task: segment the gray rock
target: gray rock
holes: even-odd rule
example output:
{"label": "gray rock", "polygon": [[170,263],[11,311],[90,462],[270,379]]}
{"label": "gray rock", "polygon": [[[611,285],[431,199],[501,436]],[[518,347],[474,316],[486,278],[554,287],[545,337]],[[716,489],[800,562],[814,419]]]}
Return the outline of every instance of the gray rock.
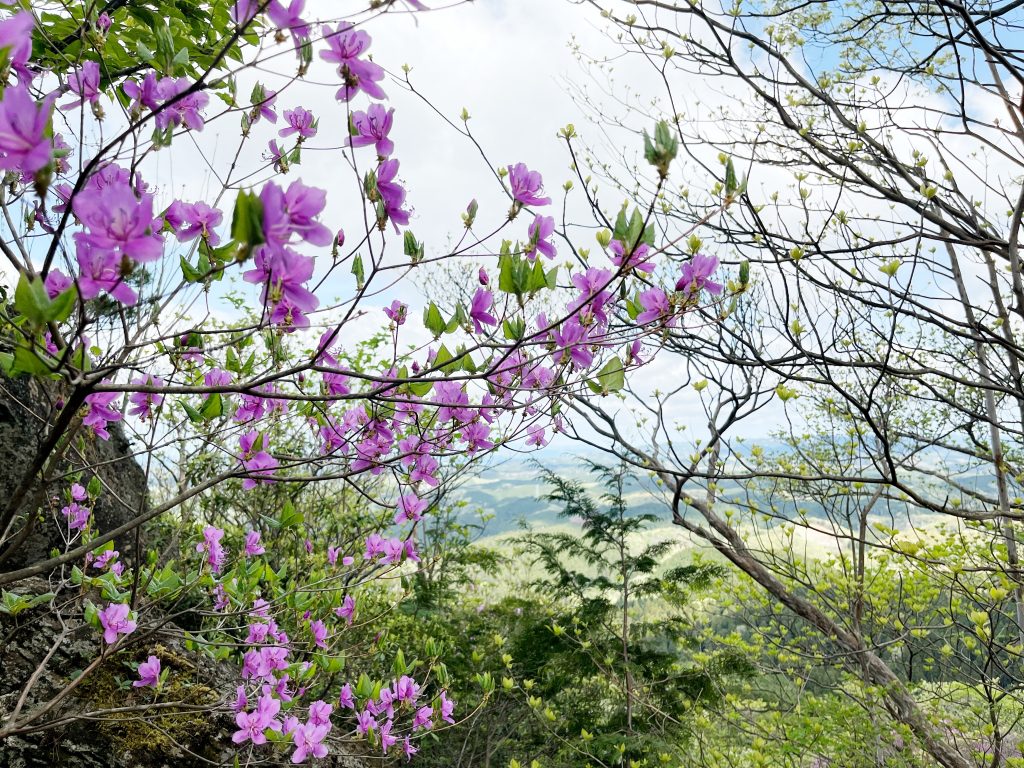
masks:
{"label": "gray rock", "polygon": [[[25,376],[10,379],[0,374],[0,476],[0,504],[9,499],[31,468],[32,461],[57,413],[62,394],[56,384]],[[102,533],[119,527],[139,514],[146,499],[146,478],[142,469],[132,456],[129,443],[120,424],[110,424],[110,441],[96,439],[89,430],[80,430],[84,452],[77,443],[68,451],[59,471],[66,473],[82,471],[81,483],[85,486],[95,472],[104,483],[104,491],[93,509],[94,523]],[[64,494],[70,483],[66,478],[59,477],[44,489],[37,484],[27,496],[18,514],[36,516],[31,535],[0,562],[0,571],[10,571],[34,564],[49,557],[52,550],[63,547],[60,510]],[[130,556],[134,538],[130,535],[115,543],[125,561]]]}

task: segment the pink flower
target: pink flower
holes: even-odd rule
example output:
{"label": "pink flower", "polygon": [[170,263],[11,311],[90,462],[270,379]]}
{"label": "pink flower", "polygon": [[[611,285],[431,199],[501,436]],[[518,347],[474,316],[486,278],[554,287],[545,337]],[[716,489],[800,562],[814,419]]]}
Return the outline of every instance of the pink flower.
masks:
{"label": "pink flower", "polygon": [[552,260],[556,255],[556,249],[550,239],[555,229],[555,221],[553,217],[545,216],[536,216],[528,229],[530,240],[525,251],[526,255],[531,259],[536,258],[538,252]]}
{"label": "pink flower", "polygon": [[98,392],[85,397],[85,404],[89,408],[82,421],[82,425],[91,429],[96,436],[104,440],[109,440],[110,435],[106,428],[109,423],[122,420],[122,414],[112,408],[113,403],[120,395],[116,392]]}
{"label": "pink flower", "polygon": [[328,753],[327,747],[321,743],[329,731],[328,726],[308,724],[298,727],[293,734],[293,739],[296,749],[291,758],[291,763],[298,764],[306,760],[309,755],[318,758],[324,758]]}
{"label": "pink flower", "polygon": [[0,101],[0,169],[30,173],[34,173],[50,163],[52,150],[51,142],[46,133],[56,95],[52,94],[38,104],[30,94],[26,86],[19,82],[16,86],[7,86]]}
{"label": "pink flower", "polygon": [[327,551],[327,561],[331,566],[335,566],[337,562],[338,555],[340,551],[340,548],[331,546],[328,546]]}
{"label": "pink flower", "polygon": [[455,703],[448,699],[445,691],[441,691],[439,699],[441,708],[441,716],[443,720],[454,725],[455,721],[452,716],[453,710],[454,712]]}
{"label": "pink flower", "polygon": [[94,61],[86,61],[80,69],[73,71],[69,77],[68,87],[70,91],[79,97],[78,99],[63,105],[61,109],[68,109],[80,106],[87,101],[93,105],[97,105],[100,92],[99,87],[100,73],[99,64]]}
{"label": "pink flower", "polygon": [[610,242],[610,249],[612,253],[611,260],[616,266],[632,269],[649,274],[654,271],[654,264],[649,261],[649,246],[644,243],[638,244],[627,257],[624,244],[617,239]]}
{"label": "pink flower", "polygon": [[402,676],[395,684],[395,697],[399,702],[414,703],[418,697],[420,692],[420,686],[416,683],[414,679],[408,676]]}
{"label": "pink flower", "polygon": [[407,305],[395,299],[390,306],[383,309],[386,316],[398,326],[404,325],[407,315]]}
{"label": "pink flower", "polygon": [[351,119],[357,135],[348,137],[346,144],[355,147],[374,145],[378,156],[384,158],[392,154],[394,150],[394,143],[387,137],[392,127],[394,108],[386,110],[381,104],[371,104],[366,111],[356,111],[352,113]]}
{"label": "pink flower", "polygon": [[286,7],[280,0],[273,0],[266,9],[271,21],[278,29],[290,31],[295,39],[296,45],[309,37],[309,24],[303,21],[301,17],[306,0],[291,0],[290,5]]}
{"label": "pink flower", "polygon": [[[32,52],[32,33],[34,26],[34,17],[30,11],[22,11],[0,21],[0,50],[6,49],[8,65],[19,74],[19,81],[30,81],[33,73],[26,67]],[[7,99],[7,92],[3,97]]]}
{"label": "pink flower", "polygon": [[341,689],[339,697],[339,705],[349,709],[355,709],[355,703],[352,689],[350,683],[345,683]]}
{"label": "pink flower", "polygon": [[333,706],[326,702],[319,700],[310,704],[309,711],[309,722],[315,725],[325,725],[330,727],[330,716],[333,710]]}
{"label": "pink flower", "polygon": [[133,682],[133,687],[158,687],[161,673],[161,664],[160,659],[156,656],[150,655],[147,661],[140,664],[138,668],[139,680]]}
{"label": "pink flower", "polygon": [[244,548],[244,554],[249,557],[259,555],[265,553],[265,549],[260,543],[261,535],[259,531],[249,531],[246,536]]}
{"label": "pink flower", "polygon": [[681,265],[680,269],[681,275],[675,286],[676,290],[688,293],[697,293],[704,289],[714,295],[720,294],[724,286],[710,279],[719,266],[717,257],[695,254],[691,260]]}
{"label": "pink flower", "polygon": [[55,298],[73,285],[73,281],[57,269],[51,269],[45,278],[44,285],[48,296],[51,300]]}
{"label": "pink flower", "polygon": [[640,293],[639,299],[644,311],[637,315],[636,322],[642,324],[653,322],[672,315],[672,308],[667,295],[662,289],[655,286]]}
{"label": "pink flower", "polygon": [[545,436],[545,428],[535,423],[528,428],[528,437],[526,441],[526,445],[531,446],[535,446],[539,448],[544,447],[548,442]]}
{"label": "pink flower", "polygon": [[407,760],[411,760],[412,756],[418,752],[418,748],[412,746],[409,737],[406,737],[403,742],[403,752],[407,759]]}
{"label": "pink flower", "polygon": [[350,22],[340,22],[335,31],[326,26],[322,28],[322,36],[329,49],[320,51],[320,57],[327,62],[337,65],[337,71],[344,84],[336,93],[336,97],[339,101],[348,102],[361,90],[373,99],[382,100],[387,96],[377,83],[384,78],[384,71],[381,66],[371,61],[359,58],[368,51],[371,43],[371,36],[363,30],[356,30]]}
{"label": "pink flower", "polygon": [[413,720],[412,727],[414,731],[422,728],[429,730],[432,726],[432,721],[433,709],[429,706],[422,706],[415,714]]}
{"label": "pink flower", "polygon": [[116,643],[119,635],[127,635],[133,632],[137,627],[137,623],[129,618],[130,607],[126,604],[117,604],[111,603],[103,610],[98,613],[101,624],[104,630],[103,639],[108,644]]}
{"label": "pink flower", "polygon": [[412,493],[403,495],[399,500],[397,512],[394,519],[396,524],[400,524],[409,520],[415,522],[420,520],[422,516],[422,512],[426,509],[428,505],[427,501],[421,499],[415,494]]}
{"label": "pink flower", "polygon": [[206,560],[214,574],[219,573],[226,559],[226,551],[221,544],[221,540],[224,535],[224,531],[213,526],[206,526],[203,531],[203,542],[196,545],[196,552],[200,553],[205,552],[207,556]]}
{"label": "pink flower", "polygon": [[327,636],[327,628],[321,620],[316,620],[310,624],[309,628],[314,640],[314,644],[320,648],[327,648],[326,640]]}
{"label": "pink flower", "polygon": [[508,167],[508,178],[514,200],[517,204],[537,206],[551,204],[551,198],[538,196],[543,193],[543,181],[540,173],[536,171],[530,171],[524,163],[518,163]]}
{"label": "pink flower", "polygon": [[89,518],[92,510],[75,502],[72,503],[62,508],[61,512],[67,519],[69,530],[73,531],[82,530],[88,525]]}
{"label": "pink flower", "polygon": [[279,136],[283,138],[297,133],[301,139],[311,138],[316,136],[317,132],[317,127],[313,113],[301,107],[291,110],[286,110],[283,115],[287,125],[283,128],[279,130]]}
{"label": "pink flower", "polygon": [[393,721],[389,719],[380,727],[379,735],[381,742],[382,751],[386,754],[389,748],[397,742],[397,737],[391,735],[391,730],[393,726]]}
{"label": "pink flower", "polygon": [[242,453],[240,457],[241,462],[246,471],[252,475],[243,479],[243,489],[248,490],[255,488],[258,482],[267,483],[273,482],[273,472],[269,471],[279,466],[279,462],[273,456],[263,449],[265,439],[264,435],[253,430],[239,437],[239,442]]}
{"label": "pink flower", "polygon": [[340,618],[345,618],[350,626],[353,621],[355,609],[355,599],[350,595],[346,595],[341,606],[335,609],[336,615]]}
{"label": "pink flower", "polygon": [[473,298],[470,309],[470,318],[473,320],[475,333],[483,333],[483,325],[496,326],[498,322],[496,318],[489,312],[493,303],[493,297],[491,292],[481,287],[477,289]]}
{"label": "pink flower", "polygon": [[[165,398],[162,394],[149,392],[134,392],[128,397],[132,407],[128,411],[129,415],[137,416],[143,420],[153,418],[153,408],[159,408]],[[137,386],[146,386],[160,388],[165,387],[165,382],[158,377],[147,375],[133,379],[132,383]]]}

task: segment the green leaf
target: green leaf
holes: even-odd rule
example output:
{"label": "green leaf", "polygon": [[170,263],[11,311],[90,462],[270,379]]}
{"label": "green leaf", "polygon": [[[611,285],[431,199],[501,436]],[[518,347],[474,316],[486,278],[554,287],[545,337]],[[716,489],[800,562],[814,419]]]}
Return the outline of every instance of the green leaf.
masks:
{"label": "green leaf", "polygon": [[265,242],[263,230],[263,207],[261,199],[253,192],[240,192],[237,197],[233,214],[231,231],[233,239],[243,247],[244,255],[248,255],[252,248]]}
{"label": "green leaf", "polygon": [[200,271],[193,267],[183,254],[180,258],[180,263],[183,277],[187,283],[195,283],[200,279],[201,275]]}
{"label": "green leaf", "polygon": [[200,414],[205,421],[211,421],[222,416],[224,411],[222,398],[220,393],[213,393],[208,397],[200,410]]}
{"label": "green leaf", "polygon": [[624,387],[625,381],[625,373],[623,365],[621,361],[618,357],[614,357],[607,362],[597,374],[596,381],[592,380],[587,382],[593,392],[600,394],[606,394],[620,390]]}
{"label": "green leaf", "polygon": [[38,276],[30,281],[24,273],[20,273],[19,279],[15,292],[15,299],[14,306],[17,311],[34,323],[39,324],[45,323],[47,319],[47,314],[50,304],[43,281]]}
{"label": "green leaf", "polygon": [[44,375],[52,373],[52,370],[40,356],[28,348],[19,346],[15,350],[13,354],[13,363],[11,367],[11,372],[15,374],[20,373],[27,373],[31,375]]}
{"label": "green leaf", "polygon": [[731,158],[729,158],[726,163],[725,187],[727,195],[733,195],[739,188],[739,184],[737,179],[733,162]]}
{"label": "green leaf", "polygon": [[361,290],[365,283],[365,277],[363,263],[361,255],[357,254],[354,258],[351,270],[351,274],[355,277],[358,289]]}
{"label": "green leaf", "polygon": [[181,405],[192,423],[200,423],[204,421],[202,414],[197,410],[186,402],[182,401]]}
{"label": "green leaf", "polygon": [[56,296],[50,304],[46,314],[47,321],[60,323],[68,319],[73,311],[78,298],[78,292],[76,287],[73,285]]}
{"label": "green leaf", "polygon": [[424,311],[423,319],[424,325],[433,335],[435,339],[445,332],[447,325],[440,311],[433,301]]}
{"label": "green leaf", "polygon": [[301,525],[304,521],[304,516],[301,512],[297,511],[291,501],[286,501],[282,510],[279,520],[281,528],[286,528]]}

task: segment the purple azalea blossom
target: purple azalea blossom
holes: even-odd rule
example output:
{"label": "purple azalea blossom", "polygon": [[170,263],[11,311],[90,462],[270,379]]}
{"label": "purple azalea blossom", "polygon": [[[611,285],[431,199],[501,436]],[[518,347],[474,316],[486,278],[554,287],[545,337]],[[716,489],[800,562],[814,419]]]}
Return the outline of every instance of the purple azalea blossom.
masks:
{"label": "purple azalea blossom", "polygon": [[399,160],[391,159],[381,163],[377,169],[376,178],[377,189],[385,209],[385,214],[392,223],[397,233],[399,226],[408,226],[410,214],[403,207],[407,193],[404,187],[395,181],[399,166]]}
{"label": "purple azalea blossom", "polygon": [[265,549],[260,542],[261,535],[259,531],[252,530],[248,532],[245,539],[244,550],[245,556],[250,557],[260,555],[265,553]]}
{"label": "purple azalea blossom", "polygon": [[177,211],[181,218],[181,223],[176,228],[178,241],[185,242],[201,236],[212,247],[216,247],[220,242],[220,238],[214,229],[223,222],[223,212],[200,201],[194,204],[182,204]]}
{"label": "purple azalea blossom", "polygon": [[384,77],[384,70],[379,64],[359,58],[370,48],[371,36],[364,31],[355,29],[351,23],[341,21],[335,30],[325,26],[322,30],[323,37],[329,49],[320,51],[320,57],[327,62],[337,65],[337,71],[344,83],[335,95],[338,101],[348,102],[361,90],[373,99],[382,100],[387,97],[378,84]]}
{"label": "purple azalea blossom", "polygon": [[445,691],[441,691],[439,698],[441,709],[441,716],[443,720],[451,724],[456,723],[452,716],[455,706],[455,702],[448,699]]}
{"label": "purple azalea blossom", "polygon": [[528,231],[530,239],[525,252],[530,259],[536,258],[538,252],[551,260],[556,256],[556,249],[554,245],[549,239],[553,235],[555,227],[554,217],[542,216],[536,216],[530,226]]}
{"label": "purple azalea blossom", "polygon": [[649,323],[671,315],[672,309],[668,296],[662,289],[655,286],[640,293],[639,299],[644,311],[638,314],[636,322],[640,324]]}
{"label": "purple azalea blossom", "polygon": [[396,326],[401,326],[405,322],[407,315],[407,305],[395,299],[390,306],[383,309],[386,316],[396,324]]}
{"label": "purple azalea blossom", "polygon": [[203,532],[203,541],[196,545],[196,552],[201,553],[206,552],[206,560],[214,574],[219,573],[225,562],[227,553],[221,543],[224,534],[224,530],[211,526],[205,526]]}
{"label": "purple azalea blossom", "polygon": [[[151,418],[153,414],[153,409],[159,407],[165,398],[162,394],[148,392],[134,392],[128,397],[132,407],[128,411],[129,415],[137,416],[143,420]],[[147,375],[132,380],[133,385],[161,388],[165,386],[165,382],[158,377]]]}
{"label": "purple azalea blossom", "polygon": [[134,80],[125,80],[122,86],[123,92],[133,100],[129,108],[129,113],[137,118],[141,115],[143,108],[151,111],[158,108],[161,97],[161,89],[157,73],[151,70],[145,77],[141,84]]}
{"label": "purple azalea blossom", "polygon": [[640,242],[626,258],[625,245],[620,240],[612,240],[609,247],[612,253],[611,260],[616,266],[632,269],[649,274],[654,271],[655,265],[648,260],[650,249],[647,244]]}
{"label": "purple azalea blossom", "polygon": [[409,737],[405,737],[403,741],[403,753],[408,761],[411,761],[412,757],[419,751],[417,747],[413,747]]}
{"label": "purple azalea blossom", "polygon": [[189,91],[193,84],[187,78],[165,78],[159,82],[158,92],[164,101],[162,108],[157,114],[155,120],[157,127],[162,130],[183,125],[192,130],[201,131],[206,123],[201,112],[209,103],[209,95],[203,91]]}
{"label": "purple azalea blossom", "polygon": [[161,664],[160,659],[156,656],[150,655],[147,661],[139,665],[138,669],[139,679],[133,682],[133,687],[158,687],[161,673]]}
{"label": "purple azalea blossom", "polygon": [[316,187],[307,186],[297,180],[285,190],[272,182],[265,185],[260,196],[264,209],[264,233],[269,243],[283,245],[288,243],[293,235],[315,246],[327,246],[332,242],[333,236],[330,229],[315,220],[326,207],[326,191]]}
{"label": "purple azalea blossom", "polygon": [[348,624],[351,625],[354,619],[355,607],[355,599],[350,595],[346,595],[341,606],[334,610],[336,614],[339,618],[345,618]]}
{"label": "purple azalea blossom", "polygon": [[325,624],[321,620],[316,620],[310,624],[309,628],[314,640],[314,645],[320,648],[327,648],[327,629]]}
{"label": "purple azalea blossom", "polygon": [[551,198],[537,196],[543,193],[543,183],[541,173],[534,171],[530,171],[524,163],[518,163],[508,167],[509,182],[514,200],[521,205],[530,205],[537,206],[550,204]]}
{"label": "purple azalea blossom", "polygon": [[251,121],[255,123],[262,119],[266,119],[271,123],[277,123],[278,116],[274,108],[277,98],[277,92],[273,91],[263,91],[263,98],[253,105]]}
{"label": "purple azalea blossom", "polygon": [[330,716],[333,710],[333,706],[323,700],[318,700],[310,704],[309,709],[309,723],[316,725],[326,725],[330,729]]}
{"label": "purple azalea blossom", "polygon": [[396,524],[400,524],[410,520],[416,522],[420,520],[422,516],[422,512],[427,508],[428,504],[426,500],[421,499],[414,493],[401,495],[397,507],[397,512],[394,519]]}
{"label": "purple azalea blossom", "polygon": [[119,604],[111,603],[104,610],[97,612],[104,631],[103,638],[108,645],[116,643],[119,635],[129,635],[137,628],[137,623],[129,618],[130,608],[127,604]]}
{"label": "purple azalea blossom", "polygon": [[37,103],[23,84],[6,87],[0,102],[0,169],[34,173],[48,164],[51,158],[52,146],[46,132],[56,95],[52,94],[44,99],[41,103]]}
{"label": "purple azalea blossom", "polygon": [[380,727],[379,735],[381,743],[382,751],[385,755],[387,753],[389,748],[394,745],[398,741],[397,737],[391,735],[391,730],[393,726],[393,721],[389,719]]}
{"label": "purple azalea blossom", "polygon": [[526,445],[531,446],[535,446],[539,448],[544,447],[548,441],[545,435],[545,427],[535,423],[528,428],[528,436],[526,441]]}
{"label": "purple azalea blossom", "polygon": [[470,312],[470,318],[473,320],[475,333],[483,333],[483,325],[496,326],[498,323],[497,319],[489,313],[493,303],[493,296],[491,292],[481,287],[476,292],[471,303]]}
{"label": "purple azalea blossom", "polygon": [[308,327],[309,321],[307,314],[320,306],[317,297],[303,285],[312,278],[315,264],[313,257],[303,256],[287,248],[272,249],[261,245],[253,260],[255,268],[243,274],[243,278],[246,282],[263,284],[261,300],[270,311],[269,322],[291,328]]}
{"label": "purple azalea blossom", "polygon": [[240,459],[243,466],[252,476],[243,479],[243,490],[250,490],[255,488],[258,483],[273,483],[273,470],[279,466],[279,462],[262,447],[266,444],[265,437],[254,429],[239,437],[241,453]]}
{"label": "purple azalea blossom", "polygon": [[432,720],[433,710],[431,706],[423,706],[417,710],[414,716],[412,725],[413,731],[423,728],[429,730],[433,724]]}
{"label": "purple azalea blossom", "polygon": [[358,135],[347,137],[346,144],[355,147],[374,145],[379,157],[386,158],[394,151],[394,143],[387,137],[392,127],[394,108],[386,110],[381,104],[371,104],[366,111],[356,111],[352,113],[352,123]]}
{"label": "purple azalea blossom", "polygon": [[239,711],[236,715],[235,720],[239,729],[232,737],[232,741],[238,745],[248,740],[255,744],[261,744],[266,743],[265,731],[269,728],[280,733],[282,726],[281,722],[274,718],[280,710],[280,701],[267,694],[263,694],[258,701],[256,709],[252,712]]}
{"label": "purple azalea blossom", "polygon": [[719,295],[724,288],[721,284],[710,279],[717,269],[719,263],[717,257],[695,254],[691,260],[680,266],[681,275],[675,286],[676,290],[688,293],[697,293],[704,289],[714,295]]}
{"label": "purple azalea blossom", "polygon": [[82,530],[86,528],[91,514],[91,509],[74,501],[62,508],[61,512],[67,519],[69,530],[72,531]]}
{"label": "purple azalea blossom", "polygon": [[313,114],[300,106],[293,110],[286,110],[283,115],[287,126],[279,130],[279,136],[283,138],[297,133],[301,139],[311,138],[316,136],[317,130]]}
{"label": "purple azalea blossom", "polygon": [[153,195],[144,192],[140,198],[125,179],[115,174],[108,183],[87,186],[76,196],[73,204],[74,212],[87,231],[74,233],[76,244],[84,243],[119,257],[127,257],[138,262],[155,261],[162,256],[163,239],[153,232]]}
{"label": "purple azalea blossom", "polygon": [[[0,21],[0,51],[6,53],[6,59],[9,67],[18,73],[20,80],[28,81],[32,79],[32,73],[28,70],[27,65],[32,53],[32,32],[34,28],[34,17],[30,11],[22,11]],[[4,98],[8,97],[5,92]]]}
{"label": "purple azalea blossom", "polygon": [[122,420],[122,414],[112,408],[113,403],[121,394],[116,392],[99,392],[86,396],[85,401],[88,411],[82,421],[82,425],[91,429],[96,436],[104,440],[109,440],[110,435],[106,428],[108,423]]}
{"label": "purple azalea blossom", "polygon": [[256,15],[261,4],[259,0],[238,0],[232,7],[230,11],[230,17],[235,24],[239,26],[243,26],[252,20]]}
{"label": "purple azalea blossom", "polygon": [[350,709],[355,709],[355,702],[353,692],[350,683],[345,683],[341,689],[339,697],[339,706]]}
{"label": "purple azalea blossom", "polygon": [[65,275],[60,270],[52,269],[47,275],[44,282],[44,286],[48,296],[51,300],[55,298],[73,285],[73,280]]}
{"label": "purple azalea blossom", "polygon": [[297,44],[310,36],[309,24],[303,21],[301,17],[305,4],[305,0],[292,0],[287,7],[279,0],[273,0],[267,8],[267,13],[271,21],[278,29],[290,31],[295,39]]}
{"label": "purple azalea blossom", "polygon": [[86,61],[80,69],[74,71],[69,75],[68,86],[69,90],[80,98],[61,106],[63,110],[81,106],[86,102],[97,105],[100,93],[99,85],[100,77],[100,70],[98,62],[92,61]]}
{"label": "purple azalea blossom", "polygon": [[310,755],[317,758],[324,758],[328,753],[328,749],[322,742],[329,730],[327,726],[308,723],[297,728],[293,734],[293,739],[296,749],[291,758],[291,763],[298,764],[304,762]]}

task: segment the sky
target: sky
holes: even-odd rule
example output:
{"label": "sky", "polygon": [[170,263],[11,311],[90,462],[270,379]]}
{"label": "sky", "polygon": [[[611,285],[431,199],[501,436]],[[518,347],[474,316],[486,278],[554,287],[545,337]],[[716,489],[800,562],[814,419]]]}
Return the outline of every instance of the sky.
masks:
{"label": "sky", "polygon": [[[548,194],[560,201],[562,183],[573,176],[565,143],[556,134],[570,122],[583,139],[629,152],[640,150],[639,138],[624,131],[607,136],[587,118],[604,107],[593,100],[585,112],[569,93],[573,82],[595,97],[602,91],[577,62],[576,48],[595,58],[614,57],[618,51],[595,7],[566,0],[477,0],[425,13],[389,13],[367,25],[374,60],[392,73],[383,85],[396,118],[392,134],[414,217],[409,227],[427,246],[427,255],[444,252],[446,242],[462,233],[460,215],[471,198],[479,200],[478,230],[484,232],[504,221],[509,202],[494,177],[494,168],[521,161],[544,175]],[[276,47],[257,73],[243,74],[238,92],[244,99],[255,78],[280,91],[278,112],[303,105],[319,118],[319,134],[304,145],[303,162],[282,181],[297,179],[328,191],[328,207],[321,219],[333,229],[361,224],[362,207],[354,193],[360,173],[347,166],[338,150],[346,133],[346,111],[333,97],[339,78],[318,56],[303,80],[293,81],[295,58],[288,41]],[[159,191],[163,205],[173,199],[206,199],[221,186],[211,168],[222,174],[239,140],[237,115],[210,121],[203,133],[179,137],[172,151],[159,152],[145,165],[145,179]],[[367,302],[376,307],[353,325],[358,334],[368,336],[386,323],[380,308],[396,297],[412,305],[413,318],[402,330],[409,343],[424,343],[430,338],[417,319],[427,293],[445,289],[444,283],[413,280]],[[616,87],[630,86],[638,103],[658,93],[659,85],[650,68],[635,56],[614,62]],[[731,98],[703,79],[692,78],[679,88],[687,114],[707,120],[713,106]],[[270,176],[259,171],[261,151],[279,127],[263,124],[254,128],[253,147],[246,150],[238,176],[254,172],[253,184]],[[686,359],[664,355],[643,373],[648,384],[674,384],[686,378]],[[675,399],[671,417],[698,429],[705,419],[697,394]],[[309,0],[307,17],[330,18],[343,9],[365,8],[363,0]],[[472,116],[468,124],[487,158],[457,129],[463,108]],[[328,283],[326,294],[346,295],[351,286],[345,269],[341,277]],[[789,182],[762,170],[756,182],[761,190]],[[522,214],[505,236],[524,239],[529,219]],[[588,219],[585,207],[570,201],[569,219]],[[610,213],[618,207],[622,196],[610,193],[601,201]],[[595,246],[590,232],[576,230],[578,244]],[[214,291],[208,306],[214,315],[225,312]],[[412,94],[403,80],[403,64],[420,95]],[[233,193],[228,193],[220,205],[230,215]],[[773,419],[761,419],[754,428],[769,430]],[[372,150],[363,150],[363,163],[372,163]],[[367,100],[361,96],[351,108],[366,108]],[[569,201],[580,200],[578,188]]]}

